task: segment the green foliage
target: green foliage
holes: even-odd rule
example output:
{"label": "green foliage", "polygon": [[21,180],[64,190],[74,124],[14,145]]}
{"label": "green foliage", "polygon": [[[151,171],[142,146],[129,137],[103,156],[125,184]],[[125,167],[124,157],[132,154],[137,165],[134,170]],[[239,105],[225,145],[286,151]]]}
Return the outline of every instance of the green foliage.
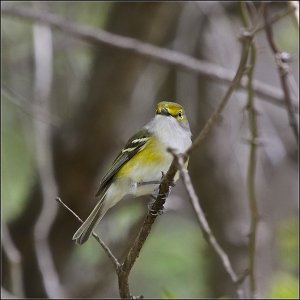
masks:
{"label": "green foliage", "polygon": [[299,297],[298,280],[293,276],[285,272],[280,272],[275,275],[272,280],[272,285],[270,293],[269,298],[276,299],[298,299]]}
{"label": "green foliage", "polygon": [[283,298],[281,299],[297,298],[299,297],[298,278],[299,255],[298,252],[299,243],[298,228],[298,221],[295,217],[290,219],[286,220],[280,224],[278,232],[279,250],[279,262],[281,266],[281,270],[276,273],[272,278],[269,298]]}

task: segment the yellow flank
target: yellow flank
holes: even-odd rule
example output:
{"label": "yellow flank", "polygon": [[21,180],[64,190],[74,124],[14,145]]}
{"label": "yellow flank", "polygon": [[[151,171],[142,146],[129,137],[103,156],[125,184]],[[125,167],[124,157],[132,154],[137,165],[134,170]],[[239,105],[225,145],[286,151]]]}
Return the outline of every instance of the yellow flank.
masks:
{"label": "yellow flank", "polygon": [[[153,137],[145,144],[144,149],[139,152],[134,156],[120,169],[116,175],[116,179],[120,179],[121,177],[125,177],[129,176],[137,171],[141,168],[150,167],[154,167],[164,163],[166,159],[169,155],[169,153],[167,153],[165,147],[155,138]],[[142,178],[139,180],[143,180]]]}

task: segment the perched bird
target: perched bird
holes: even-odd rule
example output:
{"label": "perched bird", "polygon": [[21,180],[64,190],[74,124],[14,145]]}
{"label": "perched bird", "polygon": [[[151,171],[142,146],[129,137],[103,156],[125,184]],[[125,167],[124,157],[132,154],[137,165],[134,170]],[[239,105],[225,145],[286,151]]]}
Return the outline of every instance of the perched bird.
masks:
{"label": "perched bird", "polygon": [[[162,102],[158,103],[155,117],[138,132],[130,138],[124,148],[115,159],[110,168],[103,178],[96,196],[98,202],[88,217],[76,232],[73,237],[77,244],[82,244],[87,241],[92,232],[107,211],[121,200],[126,195],[138,196],[145,195],[153,195],[157,192],[160,182],[162,174],[167,172],[172,162],[173,156],[166,150],[170,148],[179,153],[183,153],[188,149],[191,144],[191,134],[189,124],[183,107],[179,104],[171,102]],[[179,175],[177,171],[174,181],[178,179]]]}

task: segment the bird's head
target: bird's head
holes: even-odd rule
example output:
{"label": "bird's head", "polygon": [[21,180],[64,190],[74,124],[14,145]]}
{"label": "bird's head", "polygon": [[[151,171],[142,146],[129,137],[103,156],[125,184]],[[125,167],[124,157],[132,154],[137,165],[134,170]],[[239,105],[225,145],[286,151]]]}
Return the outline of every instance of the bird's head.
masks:
{"label": "bird's head", "polygon": [[180,104],[173,102],[168,102],[164,101],[159,103],[158,102],[156,113],[156,115],[160,115],[170,117],[172,117],[176,119],[178,123],[184,127],[188,126],[188,121],[185,112],[183,108]]}

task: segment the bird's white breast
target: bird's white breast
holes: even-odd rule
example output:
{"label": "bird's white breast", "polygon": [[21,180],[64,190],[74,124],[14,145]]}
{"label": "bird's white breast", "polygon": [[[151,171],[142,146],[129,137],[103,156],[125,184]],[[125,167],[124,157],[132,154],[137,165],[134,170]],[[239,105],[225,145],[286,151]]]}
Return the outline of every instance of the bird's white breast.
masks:
{"label": "bird's white breast", "polygon": [[190,147],[191,143],[191,133],[188,128],[184,128],[180,125],[176,119],[170,116],[166,116],[156,115],[154,119],[145,127],[151,132],[165,145],[166,149],[171,148],[181,153],[183,153]]}

